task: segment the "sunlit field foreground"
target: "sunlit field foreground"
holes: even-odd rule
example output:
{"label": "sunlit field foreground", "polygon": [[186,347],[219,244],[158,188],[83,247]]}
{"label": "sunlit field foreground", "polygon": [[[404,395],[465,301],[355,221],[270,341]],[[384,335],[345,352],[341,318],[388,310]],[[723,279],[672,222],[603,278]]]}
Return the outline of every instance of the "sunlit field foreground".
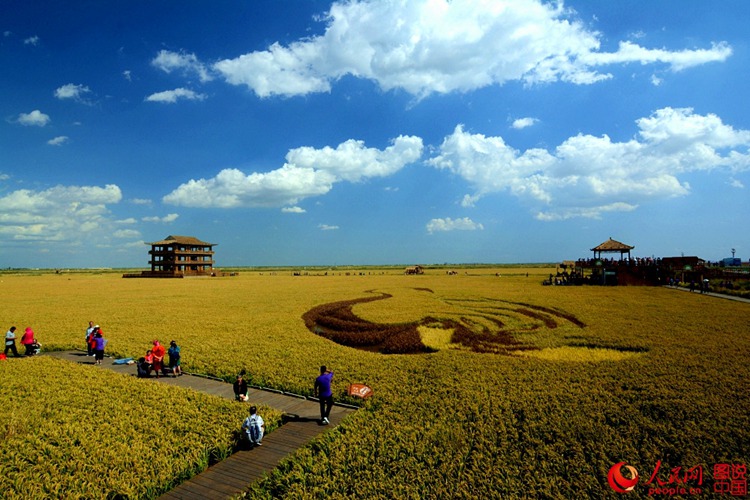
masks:
{"label": "sunlit field foreground", "polygon": [[[335,430],[294,454],[248,493],[252,498],[379,498],[615,497],[606,477],[613,464],[624,461],[638,469],[643,484],[661,460],[659,477],[666,482],[671,468],[704,466],[703,489],[712,491],[711,469],[715,463],[746,464],[750,455],[749,304],[661,288],[639,287],[542,287],[550,269],[463,269],[456,275],[429,269],[425,275],[407,276],[395,271],[299,276],[251,272],[225,278],[179,279],[121,279],[119,274],[2,275],[4,328],[32,326],[45,350],[81,348],[89,319],[101,325],[110,355],[140,357],[154,338],[181,344],[183,369],[228,379],[245,368],[250,383],[310,395],[319,364],[333,368],[335,398],[342,401],[348,383],[365,382],[373,388],[374,396]],[[3,387],[0,492],[21,498],[25,481],[58,484],[47,496],[148,498],[207,465],[207,455],[226,453],[245,413],[231,403],[105,372],[92,366],[66,365],[58,361],[34,358],[0,362]],[[418,354],[381,354],[376,347],[337,345],[344,322],[330,319],[313,334],[302,317],[317,306],[377,296],[382,298],[351,305],[351,313],[368,325],[415,324],[423,348]],[[111,471],[109,482],[84,466],[69,466],[86,457]],[[162,447],[148,436],[162,426],[161,444],[179,442],[180,449]],[[147,467],[135,466],[128,454],[152,456]],[[647,496],[647,487],[639,485],[628,497]],[[140,481],[149,486],[139,490],[132,485]],[[138,434],[147,436],[128,448]],[[80,429],[93,436],[83,441]]]}

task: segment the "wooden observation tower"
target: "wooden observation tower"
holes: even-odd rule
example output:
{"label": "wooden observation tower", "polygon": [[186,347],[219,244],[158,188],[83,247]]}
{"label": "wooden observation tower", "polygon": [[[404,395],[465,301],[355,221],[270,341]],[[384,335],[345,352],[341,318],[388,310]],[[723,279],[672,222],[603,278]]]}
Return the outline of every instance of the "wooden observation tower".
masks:
{"label": "wooden observation tower", "polygon": [[143,271],[139,274],[129,274],[122,277],[182,278],[188,276],[215,276],[214,263],[213,258],[214,254],[213,247],[217,244],[204,242],[192,236],[175,236],[171,235],[162,240],[146,244],[151,246],[149,263],[151,267],[151,271]]}

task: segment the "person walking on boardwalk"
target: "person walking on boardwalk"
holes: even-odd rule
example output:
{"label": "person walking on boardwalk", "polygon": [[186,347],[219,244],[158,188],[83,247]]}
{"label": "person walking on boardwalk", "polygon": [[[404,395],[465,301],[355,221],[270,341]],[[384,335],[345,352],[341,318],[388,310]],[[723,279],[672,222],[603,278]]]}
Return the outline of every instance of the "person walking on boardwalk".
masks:
{"label": "person walking on boardwalk", "polygon": [[315,379],[314,388],[314,396],[319,398],[321,420],[321,424],[325,425],[329,424],[329,417],[331,409],[333,405],[333,393],[331,387],[332,379],[334,374],[335,373],[324,365],[320,367],[320,375]]}
{"label": "person walking on boardwalk", "polygon": [[6,334],[5,339],[5,348],[4,353],[7,357],[9,350],[12,351],[15,357],[20,357],[20,356],[17,350],[16,343],[16,334],[15,336],[16,327],[12,326]]}

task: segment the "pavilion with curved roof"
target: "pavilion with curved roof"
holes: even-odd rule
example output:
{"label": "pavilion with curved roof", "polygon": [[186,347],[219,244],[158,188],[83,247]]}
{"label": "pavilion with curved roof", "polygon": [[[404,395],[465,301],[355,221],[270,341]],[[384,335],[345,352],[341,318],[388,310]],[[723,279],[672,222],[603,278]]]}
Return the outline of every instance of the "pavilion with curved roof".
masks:
{"label": "pavilion with curved roof", "polygon": [[603,253],[620,253],[620,260],[623,260],[625,254],[627,254],[628,259],[630,259],[630,251],[636,247],[634,247],[613,239],[611,238],[590,250],[594,252],[594,259],[601,259]]}

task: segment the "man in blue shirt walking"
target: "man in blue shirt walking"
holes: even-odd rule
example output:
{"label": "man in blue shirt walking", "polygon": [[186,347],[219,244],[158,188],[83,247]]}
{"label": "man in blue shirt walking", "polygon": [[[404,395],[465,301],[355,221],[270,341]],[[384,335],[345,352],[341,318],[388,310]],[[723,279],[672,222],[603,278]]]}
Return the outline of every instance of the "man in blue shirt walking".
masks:
{"label": "man in blue shirt walking", "polygon": [[329,417],[331,409],[333,405],[333,393],[331,388],[331,384],[334,373],[324,365],[320,367],[320,375],[315,379],[314,390],[314,395],[319,398],[321,421],[323,425],[329,424]]}

